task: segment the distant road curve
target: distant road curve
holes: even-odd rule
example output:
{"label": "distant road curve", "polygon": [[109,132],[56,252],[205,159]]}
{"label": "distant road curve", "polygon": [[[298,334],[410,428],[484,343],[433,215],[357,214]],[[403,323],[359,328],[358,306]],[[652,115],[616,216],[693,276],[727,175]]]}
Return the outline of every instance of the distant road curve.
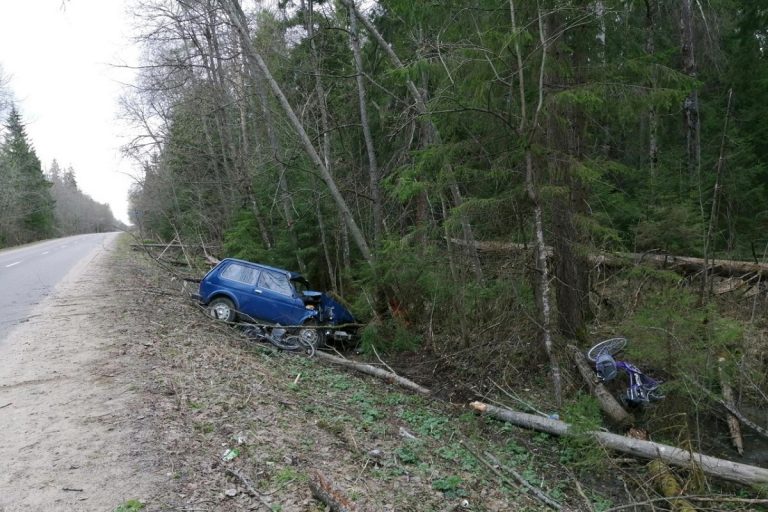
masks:
{"label": "distant road curve", "polygon": [[28,318],[34,306],[51,293],[59,282],[79,263],[86,264],[96,251],[106,247],[119,232],[80,235],[38,242],[20,247],[0,250],[0,343],[1,345],[11,330]]}

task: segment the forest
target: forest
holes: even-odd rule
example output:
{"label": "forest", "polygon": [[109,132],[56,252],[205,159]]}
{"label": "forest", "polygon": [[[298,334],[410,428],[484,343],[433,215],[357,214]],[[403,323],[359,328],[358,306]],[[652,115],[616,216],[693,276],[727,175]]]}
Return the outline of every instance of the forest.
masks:
{"label": "forest", "polygon": [[78,188],[74,169],[70,167],[64,171],[54,159],[46,174],[28,136],[20,113],[9,99],[11,92],[4,82],[0,68],[0,116],[7,111],[7,121],[0,130],[3,139],[0,143],[0,212],[0,248],[9,247],[44,239],[86,233],[113,231],[120,225],[114,218],[108,205],[96,202]]}
{"label": "forest", "polygon": [[273,4],[218,0],[143,0],[135,11],[144,57],[135,87],[122,98],[122,110],[138,134],[123,150],[142,165],[142,179],[130,193],[132,221],[144,239],[204,246],[217,257],[237,257],[301,271],[315,284],[345,297],[364,324],[361,349],[385,354],[408,374],[454,401],[525,388],[537,390],[538,408],[551,411],[574,410],[588,399],[567,347],[571,343],[584,350],[600,339],[623,335],[631,341],[626,351],[644,370],[664,381],[666,399],[643,417],[647,427],[671,443],[728,451],[730,442],[719,402],[724,381],[734,388],[736,406],[758,424],[766,424],[768,340],[765,310],[768,239],[768,127],[761,109],[766,106],[768,13],[767,1],[459,0],[416,1],[282,0]]}

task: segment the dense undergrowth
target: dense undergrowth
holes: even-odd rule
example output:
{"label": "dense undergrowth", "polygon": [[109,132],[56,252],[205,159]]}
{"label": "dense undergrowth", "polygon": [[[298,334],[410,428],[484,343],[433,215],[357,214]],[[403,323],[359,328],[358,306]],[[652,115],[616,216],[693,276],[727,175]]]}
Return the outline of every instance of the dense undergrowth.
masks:
{"label": "dense undergrowth", "polygon": [[[562,349],[568,340],[557,339],[566,378],[566,403],[558,410],[551,397],[548,363],[536,334],[533,299],[522,257],[502,262],[489,256],[484,262],[483,280],[461,289],[453,286],[449,268],[425,264],[418,267],[393,265],[350,282],[360,287],[350,294],[356,312],[365,320],[361,346],[363,357],[378,365],[383,360],[398,372],[432,389],[437,402],[391,390],[382,392],[375,383],[362,384],[358,377],[327,370],[311,360],[277,354],[270,349],[249,346],[234,333],[217,332],[233,343],[238,367],[257,364],[261,382],[267,382],[272,392],[289,397],[290,408],[312,427],[281,424],[277,427],[305,439],[306,428],[319,429],[330,441],[348,446],[364,474],[394,485],[404,478],[430,483],[431,489],[446,498],[475,497],[495,477],[477,457],[489,452],[504,466],[514,467],[556,497],[575,503],[584,499],[580,492],[572,494],[577,480],[594,510],[606,510],[621,503],[646,501],[655,494],[644,473],[642,463],[620,458],[598,447],[589,435],[558,439],[466,413],[466,403],[478,399],[516,409],[557,415],[581,432],[613,426],[605,420]],[[724,372],[736,390],[740,407],[764,424],[766,336],[766,320],[756,313],[765,307],[765,296],[749,287],[715,296],[705,305],[700,305],[697,283],[671,271],[630,265],[595,275],[591,296],[594,318],[589,325],[589,339],[580,341],[583,349],[595,340],[620,335],[631,340],[623,355],[649,374],[664,381],[665,400],[634,411],[638,426],[648,431],[653,440],[735,460],[739,458],[729,443],[723,412],[705,390],[719,397],[720,372]],[[688,494],[759,496],[756,490],[743,489],[704,479],[698,471],[678,471]],[[746,429],[746,462],[766,466],[766,444]],[[373,284],[381,287],[384,280],[390,292],[381,313],[375,310]],[[394,440],[385,463],[361,452]],[[215,435],[219,427],[207,420],[191,425],[199,433]],[[204,355],[193,352],[206,348],[195,345],[184,351],[188,366]],[[307,474],[289,466],[282,478],[293,483]],[[278,367],[281,379],[266,371],[262,365]],[[744,510],[744,503],[722,505],[725,509]],[[402,437],[400,426],[418,439],[409,441]],[[617,382],[612,389],[619,396],[625,383]],[[316,450],[319,445],[304,440],[305,449]],[[411,503],[398,509],[427,510]],[[351,494],[363,499],[365,492],[355,487]]]}

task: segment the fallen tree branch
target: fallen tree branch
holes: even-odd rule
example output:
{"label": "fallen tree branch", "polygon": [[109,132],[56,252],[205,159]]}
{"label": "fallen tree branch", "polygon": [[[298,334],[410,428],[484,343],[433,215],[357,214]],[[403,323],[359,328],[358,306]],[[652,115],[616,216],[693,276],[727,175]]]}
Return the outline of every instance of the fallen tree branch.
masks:
{"label": "fallen tree branch", "polygon": [[335,356],[324,352],[318,351],[314,356],[331,363],[340,365],[381,379],[389,383],[395,384],[420,394],[427,395],[431,394],[431,391],[408,379],[374,366]]}
{"label": "fallen tree branch", "polygon": [[614,422],[620,425],[628,425],[634,423],[634,417],[626,411],[610,392],[606,388],[601,382],[597,381],[595,373],[589,365],[582,351],[573,345],[568,345],[568,349],[583,379],[588,386],[592,394],[596,397],[601,408]]}
{"label": "fallen tree branch", "polygon": [[730,409],[736,409],[732,388],[723,367],[726,360],[725,357],[718,357],[718,372],[723,400],[723,402],[727,407],[728,411],[726,415],[727,422],[732,443],[740,455],[744,454],[743,441],[739,420],[734,414],[730,412]]}
{"label": "fallen tree branch", "polygon": [[534,486],[515,470],[501,465],[498,461],[493,459],[496,466],[489,462],[464,441],[462,439],[461,443],[476,459],[482,463],[501,479],[515,486],[515,482],[511,482],[509,478],[500,471],[498,467],[501,467],[513,476],[517,483],[521,485],[537,499],[548,506],[556,510],[562,510],[562,505],[547,495],[540,489]]}
{"label": "fallen tree branch", "polygon": [[351,501],[332,485],[332,483],[325,479],[319,472],[315,471],[310,475],[309,484],[313,496],[325,504],[334,512],[356,512],[357,508]]}
{"label": "fallen tree branch", "polygon": [[730,413],[734,416],[743,424],[749,427],[762,436],[768,439],[768,430],[760,426],[742,414],[735,406],[728,403],[724,400],[718,397],[711,391],[701,384],[690,378],[685,379],[706,393],[709,398],[721,405]]}
{"label": "fallen tree branch", "polygon": [[[654,459],[658,458],[671,465],[687,468],[694,464],[705,474],[746,485],[768,484],[768,469],[733,462],[654,442],[641,440],[601,431],[589,432],[603,447],[647,459]],[[479,412],[527,428],[559,436],[571,435],[571,425],[564,422],[501,408],[480,402],[471,402],[470,407]]]}
{"label": "fallen tree branch", "polygon": [[259,492],[255,490],[255,489],[248,480],[247,478],[236,471],[231,469],[226,469],[227,473],[237,478],[246,488],[248,492],[252,497],[256,498],[263,507],[267,510],[271,512],[273,510],[272,505],[265,501]]}

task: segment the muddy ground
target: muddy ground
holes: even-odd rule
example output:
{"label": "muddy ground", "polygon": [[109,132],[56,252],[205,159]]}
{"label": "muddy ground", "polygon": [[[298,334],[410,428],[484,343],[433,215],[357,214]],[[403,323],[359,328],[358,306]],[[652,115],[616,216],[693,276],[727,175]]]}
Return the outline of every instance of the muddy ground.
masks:
{"label": "muddy ground", "polygon": [[[638,500],[660,505],[644,480],[642,464],[622,457],[609,464],[597,447],[562,442],[470,413],[465,404],[423,398],[376,380],[249,341],[232,328],[212,322],[186,295],[191,288],[139,252],[131,252],[125,239],[73,274],[0,351],[0,433],[0,456],[8,469],[0,473],[0,511],[33,510],[150,510],[209,511],[325,511],[326,506],[313,497],[309,484],[319,476],[358,511],[550,510],[515,482],[515,472],[569,510],[605,510]],[[578,464],[593,456],[597,465],[586,470]]]}

